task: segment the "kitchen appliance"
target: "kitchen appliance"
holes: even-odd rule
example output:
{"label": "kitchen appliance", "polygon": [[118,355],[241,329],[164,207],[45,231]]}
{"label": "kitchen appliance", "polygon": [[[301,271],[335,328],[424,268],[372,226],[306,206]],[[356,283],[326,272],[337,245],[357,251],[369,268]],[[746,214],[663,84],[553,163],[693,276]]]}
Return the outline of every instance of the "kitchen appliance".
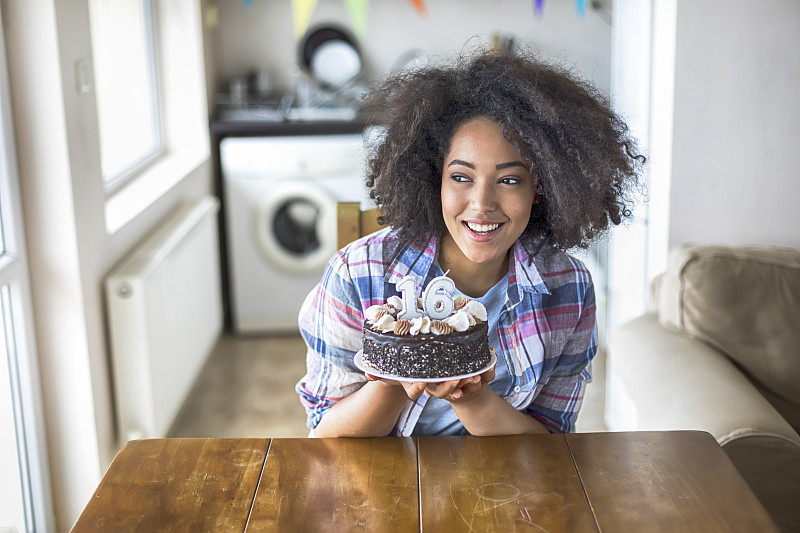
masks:
{"label": "kitchen appliance", "polygon": [[314,135],[261,137],[228,137],[219,142],[227,245],[230,307],[233,329],[240,333],[297,332],[297,314],[304,298],[320,279],[326,262],[336,252],[336,202],[341,201],[359,201],[364,208],[372,207],[364,183],[365,154],[362,134]]}

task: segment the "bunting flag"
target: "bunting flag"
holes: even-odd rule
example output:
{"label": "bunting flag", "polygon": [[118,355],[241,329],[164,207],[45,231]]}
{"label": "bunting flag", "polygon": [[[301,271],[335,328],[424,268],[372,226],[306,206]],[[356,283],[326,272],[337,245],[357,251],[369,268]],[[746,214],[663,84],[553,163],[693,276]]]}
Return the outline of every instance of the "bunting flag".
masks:
{"label": "bunting flag", "polygon": [[370,0],[343,0],[347,9],[353,25],[355,35],[359,40],[363,40],[366,32],[367,24],[367,16]]}
{"label": "bunting flag", "polygon": [[309,23],[316,6],[317,0],[292,0],[292,13],[295,37],[300,38],[304,36],[308,28]]}
{"label": "bunting flag", "polygon": [[533,6],[534,16],[538,18],[542,18],[544,13],[544,0],[533,0],[534,5]]}
{"label": "bunting flag", "polygon": [[578,16],[581,18],[585,18],[586,16],[586,12],[587,4],[586,0],[576,0],[576,4]]}
{"label": "bunting flag", "polygon": [[425,0],[409,0],[414,6],[417,11],[419,15],[426,15],[427,13],[425,5]]}

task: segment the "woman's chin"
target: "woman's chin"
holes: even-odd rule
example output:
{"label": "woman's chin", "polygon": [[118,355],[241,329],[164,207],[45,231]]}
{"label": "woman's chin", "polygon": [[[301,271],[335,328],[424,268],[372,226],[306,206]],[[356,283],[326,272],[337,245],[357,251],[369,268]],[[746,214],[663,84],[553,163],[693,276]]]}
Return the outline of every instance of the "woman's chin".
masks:
{"label": "woman's chin", "polygon": [[506,260],[508,250],[503,251],[469,251],[463,255],[472,263],[483,266],[488,266],[495,265]]}

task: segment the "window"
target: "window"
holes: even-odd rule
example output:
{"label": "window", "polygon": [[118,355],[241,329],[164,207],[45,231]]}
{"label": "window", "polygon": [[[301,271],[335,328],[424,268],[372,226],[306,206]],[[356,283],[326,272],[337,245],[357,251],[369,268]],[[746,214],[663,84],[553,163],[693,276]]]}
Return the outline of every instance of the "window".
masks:
{"label": "window", "polygon": [[94,70],[99,128],[102,174],[109,190],[120,187],[126,179],[158,155],[162,149],[162,139],[159,106],[154,19],[152,0],[89,0]]}
{"label": "window", "polygon": [[[191,175],[210,172],[210,168],[203,167],[209,162],[210,150],[203,48],[202,3],[195,0],[89,0],[92,47],[98,57],[93,59],[95,76],[105,78],[107,72],[121,70],[123,76],[131,70],[139,70],[138,82],[149,80],[149,85],[140,83],[135,91],[125,84],[117,89],[108,89],[99,78],[95,83],[94,96],[98,103],[98,124],[112,122],[108,128],[117,128],[117,142],[124,148],[134,144],[132,140],[134,128],[153,143],[137,142],[143,155],[143,146],[153,147],[152,155],[136,164],[132,156],[130,165],[116,164],[121,173],[115,176],[110,170],[110,135],[103,125],[98,132],[103,172],[106,176],[105,224],[107,233],[113,235],[170,191],[174,186]],[[95,26],[114,26],[115,17],[108,15],[110,22],[102,22],[101,15],[116,12],[104,10],[107,5],[127,14],[119,18],[128,26],[131,37],[121,37],[123,30],[105,32]],[[149,108],[142,103],[133,114],[131,98],[144,102],[148,94]],[[125,55],[129,47],[136,48],[137,60],[128,60]],[[134,116],[120,121],[112,113],[128,111]],[[147,123],[159,133],[147,138]],[[111,64],[106,68],[102,67],[104,53]],[[136,129],[130,124],[137,120],[141,122]],[[122,93],[133,93],[122,98]],[[132,47],[130,41],[138,42]]]}
{"label": "window", "polygon": [[25,420],[20,411],[18,386],[19,381],[17,359],[15,351],[15,337],[11,310],[13,303],[9,293],[9,285],[0,286],[0,363],[0,410],[0,468],[4,473],[0,483],[0,523],[5,527],[12,527],[20,531],[27,531],[26,522],[30,522],[26,511],[32,507],[26,500],[27,495],[26,485],[29,477],[26,473],[28,468],[24,439],[25,431],[21,424]]}
{"label": "window", "polygon": [[32,329],[32,308],[27,273],[27,267],[20,211],[19,183],[13,139],[2,24],[0,19],[0,473],[0,531],[34,532],[52,530],[47,469],[40,430],[42,426],[41,407]]}

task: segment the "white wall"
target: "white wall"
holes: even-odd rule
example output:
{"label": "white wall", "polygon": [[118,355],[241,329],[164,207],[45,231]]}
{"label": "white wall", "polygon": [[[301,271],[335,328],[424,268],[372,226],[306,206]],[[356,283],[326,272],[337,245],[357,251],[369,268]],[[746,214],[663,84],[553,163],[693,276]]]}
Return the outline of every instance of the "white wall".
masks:
{"label": "white wall", "polygon": [[800,3],[795,0],[766,0],[755,3],[744,0],[679,0],[677,11],[672,169],[669,223],[669,245],[673,246],[685,242],[737,244],[769,244],[800,248],[800,32]]}
{"label": "white wall", "polygon": [[[614,5],[615,23],[612,58],[612,90],[618,98],[617,107],[633,117],[632,125],[640,129],[648,159],[649,203],[638,213],[641,223],[616,230],[609,261],[609,330],[644,311],[646,294],[642,287],[665,268],[668,249],[683,243],[760,244],[800,248],[800,210],[795,206],[800,198],[800,101],[800,33],[800,3],[790,0],[769,0],[755,4],[741,0],[617,0]],[[642,57],[637,45],[650,53]]]}
{"label": "white wall", "polygon": [[[610,15],[610,0],[602,1],[603,7],[597,11],[588,9],[584,19],[577,15],[576,2],[569,0],[546,0],[543,18],[534,18],[532,0],[431,0],[426,3],[428,15],[419,15],[408,0],[372,0],[369,7],[367,30],[359,43],[364,59],[366,78],[373,79],[390,71],[400,56],[412,48],[421,48],[430,55],[446,57],[461,50],[470,38],[477,37],[478,42],[490,43],[493,34],[509,35],[536,47],[545,55],[558,57],[575,66],[599,87],[607,92],[609,85]],[[290,0],[256,1],[248,4],[239,0],[218,0],[219,26],[216,31],[215,61],[218,72],[217,89],[222,90],[230,77],[246,75],[252,69],[262,69],[267,73],[276,89],[291,88],[291,72],[297,62],[298,41],[293,34]],[[335,23],[354,32],[343,0],[319,0],[310,23],[311,28],[323,23]]]}
{"label": "white wall", "polygon": [[[2,2],[3,10],[24,218],[28,248],[37,343],[40,363],[49,462],[58,531],[68,531],[88,501],[120,444],[115,429],[102,280],[110,268],[182,201],[202,196],[212,191],[212,170],[205,145],[206,157],[156,201],[113,234],[107,231],[105,208],[107,199],[100,169],[98,132],[93,91],[82,93],[75,88],[75,62],[82,58],[92,64],[87,0],[42,0],[35,2]],[[180,2],[196,15],[199,9],[192,0]],[[199,120],[205,123],[205,109],[200,109]],[[194,43],[194,51],[201,49],[201,42]],[[202,85],[202,71],[196,85]]]}

